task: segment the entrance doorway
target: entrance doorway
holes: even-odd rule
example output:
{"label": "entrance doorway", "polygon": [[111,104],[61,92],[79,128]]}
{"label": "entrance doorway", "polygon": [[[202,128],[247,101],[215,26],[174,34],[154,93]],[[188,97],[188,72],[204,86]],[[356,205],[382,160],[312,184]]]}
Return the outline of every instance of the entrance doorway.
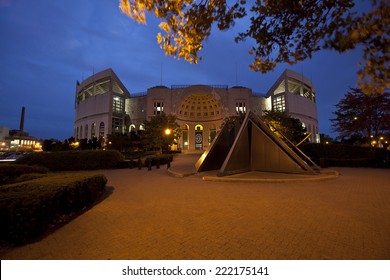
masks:
{"label": "entrance doorway", "polygon": [[201,125],[196,125],[195,128],[195,150],[203,150],[203,126]]}

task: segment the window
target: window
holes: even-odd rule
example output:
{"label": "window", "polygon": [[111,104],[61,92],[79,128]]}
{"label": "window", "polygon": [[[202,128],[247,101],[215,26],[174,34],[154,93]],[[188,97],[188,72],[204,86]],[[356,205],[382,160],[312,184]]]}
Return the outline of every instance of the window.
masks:
{"label": "window", "polygon": [[273,97],[272,101],[273,101],[272,107],[274,111],[284,112],[285,110],[285,98],[284,94],[280,94]]}
{"label": "window", "polygon": [[104,137],[105,133],[104,135],[105,126],[104,122],[101,122],[99,126],[99,138],[104,138]]}
{"label": "window", "polygon": [[124,104],[123,99],[122,97],[114,96],[113,99],[113,107],[112,109],[114,113],[123,113]]}
{"label": "window", "polygon": [[246,105],[244,100],[240,100],[236,101],[236,114],[238,115],[245,114],[246,112]]}
{"label": "window", "polygon": [[160,115],[163,111],[163,101],[154,101],[154,115]]}
{"label": "window", "polygon": [[83,138],[88,138],[88,125],[85,125],[85,137]]}
{"label": "window", "polygon": [[112,133],[115,134],[122,134],[123,132],[123,120],[119,118],[114,118],[116,117],[112,118]]}
{"label": "window", "polygon": [[96,134],[96,123],[92,123],[91,128],[91,138],[94,138]]}

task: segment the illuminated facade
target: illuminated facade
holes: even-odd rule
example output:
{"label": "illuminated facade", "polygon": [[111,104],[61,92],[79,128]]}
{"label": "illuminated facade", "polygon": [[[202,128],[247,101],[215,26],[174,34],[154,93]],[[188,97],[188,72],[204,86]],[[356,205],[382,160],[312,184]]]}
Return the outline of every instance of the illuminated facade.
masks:
{"label": "illuminated facade", "polygon": [[8,127],[0,126],[0,152],[9,151],[22,151],[41,150],[41,144],[36,137],[30,136],[27,132],[19,130],[10,130]]}
{"label": "illuminated facade", "polygon": [[316,105],[314,88],[309,80],[295,72],[286,69],[266,95],[254,94],[251,89],[244,87],[231,87],[220,85],[178,85],[169,87],[163,86],[150,87],[144,94],[130,94],[115,74],[112,69],[107,69],[88,78],[81,83],[77,82],[75,104],[75,115],[74,138],[79,139],[101,138],[111,134],[142,130],[144,121],[149,118],[163,113],[175,115],[182,130],[182,134],[178,142],[178,148],[185,150],[203,150],[207,148],[220,128],[224,118],[245,113],[249,110],[260,116],[264,110],[286,111],[291,117],[300,119],[310,133],[312,131],[311,141],[318,141],[319,136]]}

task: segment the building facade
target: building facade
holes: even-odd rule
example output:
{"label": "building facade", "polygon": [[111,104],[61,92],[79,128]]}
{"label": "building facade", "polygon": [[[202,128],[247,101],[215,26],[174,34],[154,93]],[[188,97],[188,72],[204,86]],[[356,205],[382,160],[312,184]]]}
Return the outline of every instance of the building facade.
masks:
{"label": "building facade", "polygon": [[244,114],[249,110],[260,116],[264,110],[284,111],[290,116],[300,120],[311,134],[310,141],[319,142],[318,120],[314,87],[310,81],[302,75],[290,70],[285,70],[266,95],[254,94],[250,88],[238,86],[232,87],[221,85],[178,85],[169,87],[163,86],[151,87],[143,94],[131,94],[122,83],[112,69],[107,69],[86,79],[81,83],[77,81],[75,103],[75,114],[74,137],[80,139],[104,138],[109,134],[123,134],[132,131],[142,130],[144,121],[152,117],[163,113],[175,115],[183,133],[178,141],[178,148],[185,150],[205,150],[214,138],[226,117]]}

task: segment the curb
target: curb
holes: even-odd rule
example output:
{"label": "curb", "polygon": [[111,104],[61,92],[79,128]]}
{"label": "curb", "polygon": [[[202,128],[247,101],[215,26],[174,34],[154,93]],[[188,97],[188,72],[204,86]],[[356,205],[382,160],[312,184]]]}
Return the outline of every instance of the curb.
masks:
{"label": "curb", "polygon": [[238,178],[226,176],[227,177],[208,176],[204,176],[203,175],[202,180],[206,181],[227,182],[234,182],[257,183],[285,183],[302,182],[306,182],[321,181],[334,179],[339,177],[339,172],[331,170],[328,171],[320,174],[319,177],[296,178],[285,178],[281,179],[273,178]]}
{"label": "curb", "polygon": [[182,178],[190,176],[196,174],[196,172],[194,172],[182,173],[173,171],[171,168],[168,168],[167,171],[168,175],[178,178]]}

